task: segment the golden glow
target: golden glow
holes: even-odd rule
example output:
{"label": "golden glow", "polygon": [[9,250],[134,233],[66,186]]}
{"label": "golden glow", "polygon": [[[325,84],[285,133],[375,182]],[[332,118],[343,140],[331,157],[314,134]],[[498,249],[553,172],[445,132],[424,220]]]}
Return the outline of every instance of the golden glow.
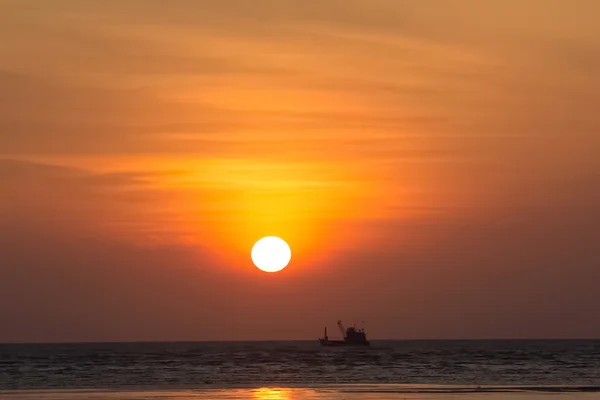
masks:
{"label": "golden glow", "polygon": [[256,267],[265,272],[277,272],[283,269],[289,264],[291,257],[291,250],[288,244],[281,238],[274,236],[267,236],[256,242],[251,251],[251,257]]}
{"label": "golden glow", "polygon": [[[302,262],[304,272],[318,261],[355,244],[357,240],[364,244],[363,232],[345,228],[347,221],[385,218],[388,212],[380,199],[393,199],[395,205],[404,200],[402,196],[382,196],[380,183],[369,169],[359,162],[351,164],[322,160],[261,160],[257,153],[257,158],[209,158],[144,156],[111,158],[108,164],[105,158],[89,157],[85,159],[73,157],[60,159],[40,157],[37,161],[87,168],[97,174],[132,174],[137,178],[122,189],[140,191],[149,207],[130,212],[129,203],[117,204],[119,208],[109,210],[112,215],[122,215],[118,220],[106,218],[112,228],[110,234],[123,236],[142,245],[168,244],[191,246],[203,250],[233,266],[244,265],[250,246],[267,232],[275,232],[294,249],[294,257]],[[278,153],[279,149],[262,149],[266,152]],[[319,244],[327,241],[327,248]]]}
{"label": "golden glow", "polygon": [[291,400],[291,390],[287,389],[277,389],[262,388],[253,390],[253,398],[257,400]]}
{"label": "golden glow", "polygon": [[[268,232],[273,232],[284,239],[294,250],[294,256],[302,260],[303,265],[313,265],[315,260],[336,251],[340,247],[354,243],[352,230],[340,228],[339,224],[346,220],[378,217],[380,210],[368,207],[374,203],[368,201],[379,194],[375,181],[360,170],[358,165],[337,164],[324,161],[262,161],[258,159],[240,158],[214,159],[180,161],[169,169],[187,172],[176,176],[163,177],[160,182],[168,193],[181,193],[181,197],[171,203],[178,206],[182,217],[170,224],[186,231],[201,246],[206,244],[205,237],[210,237],[210,251],[233,266],[242,264],[254,242]],[[326,240],[328,245],[326,250],[320,244]]]}

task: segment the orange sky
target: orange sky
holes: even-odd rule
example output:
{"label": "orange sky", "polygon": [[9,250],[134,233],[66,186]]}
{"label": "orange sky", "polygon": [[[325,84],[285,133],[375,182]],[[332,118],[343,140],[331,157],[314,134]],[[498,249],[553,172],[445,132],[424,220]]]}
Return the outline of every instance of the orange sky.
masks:
{"label": "orange sky", "polygon": [[[0,0],[0,320],[11,328],[0,332],[0,340],[124,340],[311,339],[339,318],[365,320],[376,337],[600,337],[599,300],[594,284],[600,277],[600,157],[600,119],[595,104],[600,104],[599,3],[594,0],[533,0],[518,2],[372,0],[368,1],[187,0],[107,2]],[[253,242],[265,235],[278,235],[289,241],[294,255],[290,267],[276,275],[263,275],[252,266],[249,254]]]}

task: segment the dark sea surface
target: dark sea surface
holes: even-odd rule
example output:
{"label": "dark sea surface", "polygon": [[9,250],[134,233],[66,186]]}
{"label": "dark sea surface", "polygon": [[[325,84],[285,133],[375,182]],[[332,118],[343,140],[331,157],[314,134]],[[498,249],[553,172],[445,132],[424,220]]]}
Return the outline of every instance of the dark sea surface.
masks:
{"label": "dark sea surface", "polygon": [[600,386],[600,341],[373,341],[371,348],[322,348],[317,341],[305,342],[230,342],[163,343],[49,344],[0,344],[0,390],[77,389],[151,390],[164,389],[200,389],[274,386],[285,387],[321,385],[361,384],[465,385],[493,385],[497,386],[538,385],[558,386],[567,385]]}

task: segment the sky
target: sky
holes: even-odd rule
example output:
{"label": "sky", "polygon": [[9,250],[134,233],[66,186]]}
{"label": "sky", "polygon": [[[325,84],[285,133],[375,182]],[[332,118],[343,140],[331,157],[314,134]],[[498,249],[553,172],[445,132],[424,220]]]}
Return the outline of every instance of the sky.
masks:
{"label": "sky", "polygon": [[[419,339],[495,338],[600,338],[600,156],[600,26],[597,0],[541,0],[485,2],[478,0],[323,0],[184,0],[162,1],[0,0],[0,342],[315,339],[338,321],[364,323],[370,338]],[[266,235],[279,235],[292,246],[292,262],[280,273],[268,274],[255,269],[249,256],[254,241]]]}

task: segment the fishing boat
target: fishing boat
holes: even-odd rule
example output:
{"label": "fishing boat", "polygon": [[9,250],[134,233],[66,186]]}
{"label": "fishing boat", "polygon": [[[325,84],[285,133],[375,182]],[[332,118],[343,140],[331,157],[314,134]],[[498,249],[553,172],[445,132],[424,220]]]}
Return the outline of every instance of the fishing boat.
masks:
{"label": "fishing boat", "polygon": [[354,326],[344,329],[344,327],[341,320],[336,322],[337,324],[343,336],[343,340],[329,340],[327,333],[327,327],[325,327],[324,334],[324,338],[319,338],[319,342],[324,346],[366,346],[371,345],[367,339],[364,329],[358,329]]}

